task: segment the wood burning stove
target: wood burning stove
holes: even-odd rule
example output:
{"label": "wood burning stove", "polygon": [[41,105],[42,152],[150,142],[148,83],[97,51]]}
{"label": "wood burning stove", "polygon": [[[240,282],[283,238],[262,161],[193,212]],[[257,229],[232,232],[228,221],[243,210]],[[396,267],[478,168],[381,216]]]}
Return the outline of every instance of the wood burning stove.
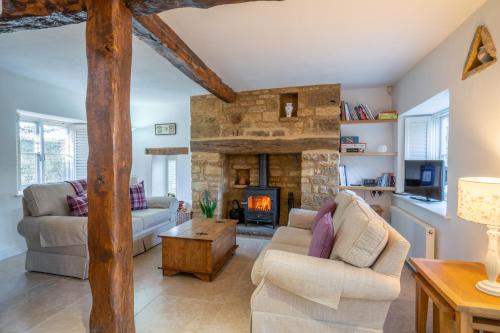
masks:
{"label": "wood burning stove", "polygon": [[265,223],[271,223],[274,229],[278,225],[279,221],[280,205],[280,188],[268,186],[268,154],[259,154],[259,186],[249,186],[245,188],[245,200],[244,204],[245,210],[245,226],[248,222]]}

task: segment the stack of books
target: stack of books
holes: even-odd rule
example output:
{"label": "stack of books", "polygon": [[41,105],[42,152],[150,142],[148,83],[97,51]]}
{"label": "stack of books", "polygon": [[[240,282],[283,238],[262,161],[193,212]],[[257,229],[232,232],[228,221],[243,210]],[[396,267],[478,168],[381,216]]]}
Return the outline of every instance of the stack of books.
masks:
{"label": "stack of books", "polygon": [[394,187],[396,182],[395,181],[395,177],[393,173],[385,173],[381,175],[383,176],[377,178],[377,187]]}
{"label": "stack of books", "polygon": [[356,153],[365,152],[366,148],[366,143],[360,143],[359,141],[359,137],[357,136],[344,136],[342,137],[341,138],[341,142],[340,151],[346,153],[344,152],[349,152]]}
{"label": "stack of books", "polygon": [[341,120],[375,120],[374,116],[372,112],[368,106],[364,104],[359,104],[353,107],[347,102],[342,101],[341,104]]}
{"label": "stack of books", "polygon": [[393,120],[398,119],[398,115],[397,111],[391,110],[389,111],[385,111],[378,114],[377,117],[378,120]]}

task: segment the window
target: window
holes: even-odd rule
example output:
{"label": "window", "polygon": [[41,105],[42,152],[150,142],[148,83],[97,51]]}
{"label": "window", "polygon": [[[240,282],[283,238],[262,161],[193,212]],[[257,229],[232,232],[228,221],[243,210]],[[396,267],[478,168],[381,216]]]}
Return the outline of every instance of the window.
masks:
{"label": "window", "polygon": [[169,155],[156,155],[152,157],[151,164],[151,179],[153,180],[151,184],[151,192],[152,196],[177,195],[177,156]]}
{"label": "window", "polygon": [[169,194],[173,194],[175,197],[177,194],[177,160],[176,156],[168,156],[167,171],[167,193]]}
{"label": "window", "polygon": [[72,124],[65,123],[43,118],[36,118],[32,116],[23,116],[20,114],[18,122],[18,190],[21,191],[29,185],[34,184],[58,182],[70,179],[74,179],[76,174],[79,178],[86,178],[86,161],[84,177],[80,163],[75,163],[77,155],[79,161],[87,158],[88,150],[88,145],[86,141],[86,128],[85,131],[85,143],[75,135],[75,131]]}
{"label": "window", "polygon": [[445,169],[445,184],[447,184],[448,156],[449,117],[449,109],[431,115],[417,116],[407,116],[405,119],[405,160],[443,160]]}

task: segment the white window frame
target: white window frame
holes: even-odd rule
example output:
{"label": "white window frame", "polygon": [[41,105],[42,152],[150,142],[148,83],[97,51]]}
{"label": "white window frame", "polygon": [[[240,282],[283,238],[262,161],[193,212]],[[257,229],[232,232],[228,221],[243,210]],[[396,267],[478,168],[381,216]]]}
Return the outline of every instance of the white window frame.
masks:
{"label": "white window frame", "polygon": [[169,155],[167,161],[167,193],[168,195],[172,194],[177,197],[178,179],[178,167],[177,156],[175,155]]}
{"label": "white window frame", "polygon": [[409,137],[408,125],[413,121],[426,122],[427,126],[426,155],[425,160],[440,160],[443,144],[441,134],[441,123],[444,118],[449,117],[449,108],[438,112],[431,115],[409,116],[405,117],[405,159],[409,159],[410,156]]}
{"label": "white window frame", "polygon": [[18,110],[17,112],[16,131],[17,153],[17,164],[16,168],[17,172],[17,183],[18,193],[21,193],[25,188],[31,184],[21,184],[21,155],[20,134],[19,130],[20,122],[27,122],[34,123],[37,128],[37,140],[39,141],[38,146],[34,154],[38,155],[37,164],[37,178],[36,182],[32,184],[45,184],[45,173],[44,160],[45,160],[43,127],[45,125],[62,127],[66,129],[68,144],[64,156],[66,157],[65,180],[69,180],[74,179],[75,171],[75,151],[73,126],[76,124],[81,124],[81,121],[72,119],[52,116]]}

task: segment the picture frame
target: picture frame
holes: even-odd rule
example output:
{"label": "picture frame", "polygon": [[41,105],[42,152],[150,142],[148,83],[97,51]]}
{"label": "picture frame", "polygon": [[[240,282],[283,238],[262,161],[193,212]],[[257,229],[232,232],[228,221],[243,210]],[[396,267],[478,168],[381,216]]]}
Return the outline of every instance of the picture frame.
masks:
{"label": "picture frame", "polygon": [[176,135],[176,123],[164,123],[162,124],[155,124],[155,135]]}

